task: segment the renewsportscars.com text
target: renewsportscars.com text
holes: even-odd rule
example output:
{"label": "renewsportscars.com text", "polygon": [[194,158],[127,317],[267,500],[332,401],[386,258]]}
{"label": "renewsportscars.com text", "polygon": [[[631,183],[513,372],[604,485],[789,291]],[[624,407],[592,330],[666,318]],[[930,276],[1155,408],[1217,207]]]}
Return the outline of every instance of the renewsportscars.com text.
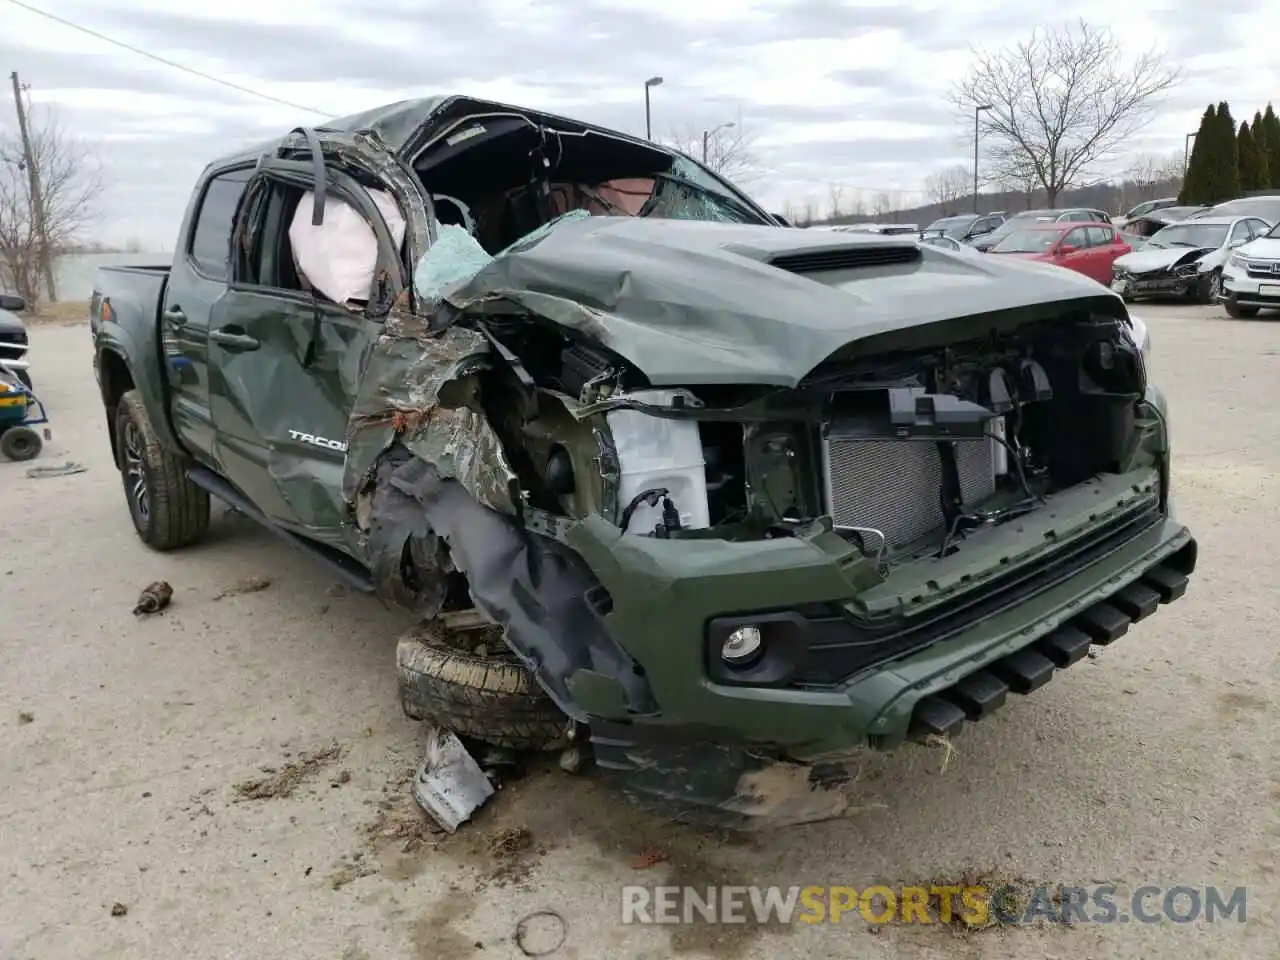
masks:
{"label": "renewsportscars.com text", "polygon": [[1062,923],[1176,923],[1246,921],[1247,888],[1141,885],[1126,893],[1115,885],[982,886],[941,885],[888,887],[810,886],[721,886],[717,887],[631,886],[622,887],[622,923],[627,924],[680,924],[684,923],[835,924],[856,919],[871,924],[898,922],[907,924],[958,923],[979,928],[994,923],[1010,925],[1041,922]]}

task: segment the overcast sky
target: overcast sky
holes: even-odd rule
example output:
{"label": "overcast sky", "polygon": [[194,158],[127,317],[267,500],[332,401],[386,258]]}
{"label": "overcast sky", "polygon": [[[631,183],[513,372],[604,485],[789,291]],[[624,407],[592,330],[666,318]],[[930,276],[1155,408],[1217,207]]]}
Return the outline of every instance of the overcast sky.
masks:
{"label": "overcast sky", "polygon": [[[1157,119],[1132,146],[1136,152],[1182,153],[1184,133],[1195,129],[1207,102],[1228,98],[1238,119],[1262,107],[1275,90],[1274,41],[1280,22],[1275,0],[1150,0],[1130,4],[1099,0],[610,0],[370,0],[356,4],[319,0],[217,0],[27,0],[31,5],[175,61],[332,117],[399,99],[446,91],[542,108],[643,135],[645,78],[660,74],[666,82],[651,92],[654,134],[698,130],[732,119],[751,132],[760,170],[747,189],[774,210],[810,199],[824,203],[833,180],[849,191],[897,191],[906,205],[925,201],[921,183],[930,172],[954,164],[971,165],[972,138],[944,98],[949,85],[965,72],[970,42],[995,46],[1022,40],[1048,14],[1110,25],[1136,51],[1155,42],[1186,72]],[[0,62],[31,85],[33,101],[50,108],[100,150],[106,179],[98,238],[118,243],[134,236],[151,249],[169,249],[194,177],[212,156],[322,117],[243,94],[111,45],[0,0]],[[13,105],[4,103],[0,123],[14,127]]]}

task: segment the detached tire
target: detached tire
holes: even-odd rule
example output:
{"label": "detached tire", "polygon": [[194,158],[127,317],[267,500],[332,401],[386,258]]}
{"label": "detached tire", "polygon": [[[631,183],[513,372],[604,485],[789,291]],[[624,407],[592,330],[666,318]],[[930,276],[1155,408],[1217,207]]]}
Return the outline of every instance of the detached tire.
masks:
{"label": "detached tire", "polygon": [[397,662],[402,708],[411,719],[431,721],[461,736],[495,746],[524,751],[555,751],[568,746],[569,720],[538,685],[536,680],[501,640],[491,644],[502,650],[484,657],[448,641],[438,624],[427,622],[412,629],[400,638],[397,647]]}
{"label": "detached tire", "polygon": [[210,518],[210,502],[208,493],[191,482],[186,476],[187,461],[163,449],[153,429],[141,398],[136,390],[130,390],[120,398],[115,416],[118,462],[127,503],[135,529],[144,543],[157,550],[170,550],[191,544],[201,539],[208,529]]}
{"label": "detached tire", "polygon": [[43,441],[39,433],[31,427],[20,425],[7,428],[0,436],[0,454],[12,461],[21,462],[35,459],[43,449]]}

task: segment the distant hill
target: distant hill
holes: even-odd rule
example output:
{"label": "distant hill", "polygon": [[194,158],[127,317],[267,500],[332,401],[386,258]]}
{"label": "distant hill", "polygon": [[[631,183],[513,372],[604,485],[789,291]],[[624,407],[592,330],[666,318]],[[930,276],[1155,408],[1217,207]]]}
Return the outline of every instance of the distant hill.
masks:
{"label": "distant hill", "polygon": [[[1151,183],[1138,184],[1132,181],[1099,184],[1065,191],[1059,195],[1055,207],[1061,209],[1073,207],[1087,207],[1104,209],[1114,217],[1122,215],[1138,203],[1155,198],[1176,196],[1181,186],[1181,179],[1166,179]],[[810,225],[827,225],[866,222],[893,223],[916,223],[922,227],[939,217],[969,213],[974,211],[972,192],[948,205],[936,203],[877,214],[865,211],[813,220]],[[1043,190],[1029,193],[1007,191],[1003,192],[982,192],[979,197],[978,212],[1001,211],[1010,213],[1048,206]]]}

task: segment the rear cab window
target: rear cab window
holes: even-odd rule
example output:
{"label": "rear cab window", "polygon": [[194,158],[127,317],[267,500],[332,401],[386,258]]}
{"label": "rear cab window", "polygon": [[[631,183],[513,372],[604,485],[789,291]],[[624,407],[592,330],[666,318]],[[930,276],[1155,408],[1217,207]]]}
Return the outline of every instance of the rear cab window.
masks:
{"label": "rear cab window", "polygon": [[250,166],[220,172],[207,181],[188,244],[187,253],[196,270],[207,277],[226,280],[229,276],[232,225],[240,199],[253,172]]}

